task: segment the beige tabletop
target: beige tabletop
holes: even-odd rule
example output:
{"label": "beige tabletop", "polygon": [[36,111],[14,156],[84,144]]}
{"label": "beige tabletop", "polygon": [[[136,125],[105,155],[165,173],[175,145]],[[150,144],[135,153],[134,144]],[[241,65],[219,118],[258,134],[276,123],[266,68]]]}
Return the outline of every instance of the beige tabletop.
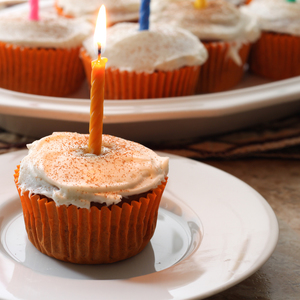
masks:
{"label": "beige tabletop", "polygon": [[[220,136],[196,140],[183,144],[179,142],[166,145],[148,145],[157,150],[164,151],[198,160],[230,173],[248,184],[260,193],[272,207],[277,217],[280,230],[278,245],[269,260],[254,274],[244,281],[229,289],[209,298],[213,300],[256,299],[265,300],[293,300],[300,299],[300,114],[284,119],[247,129]],[[24,148],[26,143],[31,141],[31,138],[17,135],[0,129],[0,154]]]}

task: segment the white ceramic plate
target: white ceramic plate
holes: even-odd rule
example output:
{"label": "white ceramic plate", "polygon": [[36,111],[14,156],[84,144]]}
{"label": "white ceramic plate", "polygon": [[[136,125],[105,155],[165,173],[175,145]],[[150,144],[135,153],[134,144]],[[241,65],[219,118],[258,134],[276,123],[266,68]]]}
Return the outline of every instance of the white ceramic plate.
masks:
{"label": "white ceramic plate", "polygon": [[[262,122],[276,119],[300,111],[300,76],[289,79],[271,83],[267,80],[252,75],[246,74],[243,80],[234,90],[226,92],[185,97],[167,98],[160,99],[116,101],[106,100],[104,110],[104,132],[113,135],[140,142],[156,142],[193,139],[199,137],[216,134],[251,126]],[[38,138],[50,134],[54,131],[76,131],[82,133],[88,133],[89,113],[90,105],[87,85],[83,85],[81,90],[67,98],[44,97],[13,92],[8,90],[0,89],[0,127],[10,131]],[[53,0],[47,0],[40,3],[41,9],[53,9]],[[28,2],[8,9],[28,11]]]}
{"label": "white ceramic plate", "polygon": [[215,294],[232,286],[245,279],[261,267],[271,255],[276,245],[278,237],[278,226],[276,218],[268,203],[254,190],[246,184],[231,175],[209,166],[192,160],[171,155],[169,181],[162,200],[156,232],[150,244],[137,256],[122,262],[110,265],[99,265],[89,266],[69,264],[47,257],[36,250],[27,239],[22,218],[21,206],[12,178],[15,167],[27,152],[23,150],[6,154],[0,156],[0,189],[2,194],[0,200],[0,299],[58,300],[63,299],[120,299],[137,300],[144,299],[200,299]]}

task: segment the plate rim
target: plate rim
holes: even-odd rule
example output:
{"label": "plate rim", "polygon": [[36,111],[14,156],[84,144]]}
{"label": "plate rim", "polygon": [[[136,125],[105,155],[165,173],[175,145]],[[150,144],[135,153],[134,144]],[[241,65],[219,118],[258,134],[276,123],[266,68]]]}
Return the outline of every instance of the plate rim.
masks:
{"label": "plate rim", "polygon": [[[285,103],[290,103],[300,100],[300,76],[292,78],[224,92],[209,94],[197,95],[181,97],[148,99],[124,100],[105,100],[104,109],[104,116],[103,123],[108,124],[129,123],[136,122],[206,118],[226,116]],[[17,116],[32,117],[38,116],[42,118],[68,121],[89,122],[90,116],[90,99],[65,98],[34,95],[17,92],[0,88],[0,102],[1,114]]]}
{"label": "plate rim", "polygon": [[[196,297],[202,297],[200,298],[211,296],[223,291],[235,285],[244,280],[250,276],[254,273],[268,260],[274,251],[277,244],[278,239],[279,235],[279,228],[277,219],[275,214],[270,205],[259,193],[246,183],[234,176],[215,167],[194,160],[163,152],[158,152],[159,155],[166,155],[170,157],[170,160],[175,159],[179,159],[184,162],[189,161],[209,168],[213,170],[213,172],[221,172],[222,176],[226,175],[230,177],[230,180],[237,180],[241,184],[247,186],[259,199],[260,204],[262,204],[263,208],[267,213],[268,219],[272,224],[271,229],[272,227],[273,234],[269,234],[268,238],[269,242],[267,249],[269,251],[264,250],[261,254],[259,258],[259,263],[251,266],[246,272],[243,272],[243,275],[224,283],[216,288],[206,292],[207,293],[201,293],[201,291],[183,299],[193,299]],[[10,162],[7,164],[12,164],[17,158],[19,162],[19,160],[26,154],[27,150],[20,150],[0,155],[0,161],[3,159]],[[171,269],[178,268],[184,261],[184,260],[169,268],[158,272],[138,277],[138,280],[149,278],[150,278],[150,282],[152,277],[158,274],[162,275],[167,272]],[[202,242],[205,238],[205,224],[203,224],[204,230],[204,236]],[[182,202],[189,206],[190,205],[181,199]],[[2,204],[8,200],[6,199],[2,201],[1,200]],[[201,244],[199,248],[196,252],[201,250]],[[15,194],[17,197],[17,193],[15,190]],[[201,216],[199,217],[201,221],[202,222]],[[189,208],[193,209],[192,207]]]}

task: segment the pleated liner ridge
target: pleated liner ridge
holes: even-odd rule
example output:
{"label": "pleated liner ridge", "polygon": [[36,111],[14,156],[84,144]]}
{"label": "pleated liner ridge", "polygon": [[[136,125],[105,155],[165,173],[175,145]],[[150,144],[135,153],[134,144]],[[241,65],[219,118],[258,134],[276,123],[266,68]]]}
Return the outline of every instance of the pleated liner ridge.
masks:
{"label": "pleated liner ridge", "polygon": [[85,76],[83,66],[79,55],[80,47],[70,49],[34,48],[19,47],[0,42],[0,87],[19,92],[41,95],[62,97],[76,91],[82,84]]}
{"label": "pleated liner ridge", "polygon": [[263,32],[259,40],[252,46],[249,62],[250,70],[254,73],[272,80],[281,80],[300,75],[300,36],[295,36],[270,32]]}
{"label": "pleated liner ridge", "polygon": [[243,44],[239,51],[239,55],[243,64],[238,65],[229,57],[228,53],[231,47],[231,43],[223,42],[215,42],[207,43],[203,42],[208,52],[208,59],[201,67],[198,81],[196,91],[196,93],[208,93],[219,92],[231,89],[235,86],[242,80],[244,73],[244,67],[249,55],[250,48],[250,44]]}
{"label": "pleated liner ridge", "polygon": [[[105,74],[105,99],[115,99],[113,100],[121,99],[136,99],[157,98],[170,97],[194,95],[200,68],[200,66],[186,66],[173,71],[156,71],[152,73],[147,73],[143,72],[141,73],[125,71],[120,71],[117,69],[107,68]],[[84,49],[80,53],[89,85],[91,81],[91,58]]]}
{"label": "pleated liner ridge", "polygon": [[111,263],[125,259],[133,256],[140,252],[147,245],[154,233],[156,227],[158,210],[161,199],[167,180],[147,195],[147,198],[140,198],[139,201],[132,201],[130,205],[125,203],[120,207],[112,204],[111,208],[105,207],[99,209],[95,207],[91,207],[91,209],[79,208],[73,205],[68,206],[62,205],[57,207],[54,201],[49,201],[36,195],[29,196],[28,190],[22,194],[18,186],[19,166],[14,175],[15,181],[19,194],[21,200],[26,230],[29,239],[38,250],[47,255],[63,261],[81,264],[92,264]]}

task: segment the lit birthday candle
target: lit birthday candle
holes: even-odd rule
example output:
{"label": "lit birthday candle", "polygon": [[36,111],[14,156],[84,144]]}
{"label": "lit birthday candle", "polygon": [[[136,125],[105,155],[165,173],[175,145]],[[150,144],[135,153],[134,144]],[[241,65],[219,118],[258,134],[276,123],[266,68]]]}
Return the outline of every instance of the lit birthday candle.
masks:
{"label": "lit birthday candle", "polygon": [[108,59],[104,58],[101,58],[101,51],[103,54],[106,40],[106,14],[104,5],[102,5],[99,12],[94,35],[94,43],[97,48],[98,56],[96,60],[92,61],[91,84],[91,88],[90,97],[91,101],[90,108],[89,141],[89,152],[97,155],[101,154],[102,141],[103,121],[104,90],[105,80],[105,65]]}
{"label": "lit birthday candle", "polygon": [[142,30],[148,30],[149,28],[149,24],[150,6],[150,0],[142,0],[141,3],[139,17],[139,29]]}
{"label": "lit birthday candle", "polygon": [[30,6],[30,14],[29,16],[30,20],[36,21],[39,20],[39,4],[38,0],[29,0]]}
{"label": "lit birthday candle", "polygon": [[194,4],[195,8],[200,9],[204,8],[208,5],[207,4],[206,0],[195,0]]}

